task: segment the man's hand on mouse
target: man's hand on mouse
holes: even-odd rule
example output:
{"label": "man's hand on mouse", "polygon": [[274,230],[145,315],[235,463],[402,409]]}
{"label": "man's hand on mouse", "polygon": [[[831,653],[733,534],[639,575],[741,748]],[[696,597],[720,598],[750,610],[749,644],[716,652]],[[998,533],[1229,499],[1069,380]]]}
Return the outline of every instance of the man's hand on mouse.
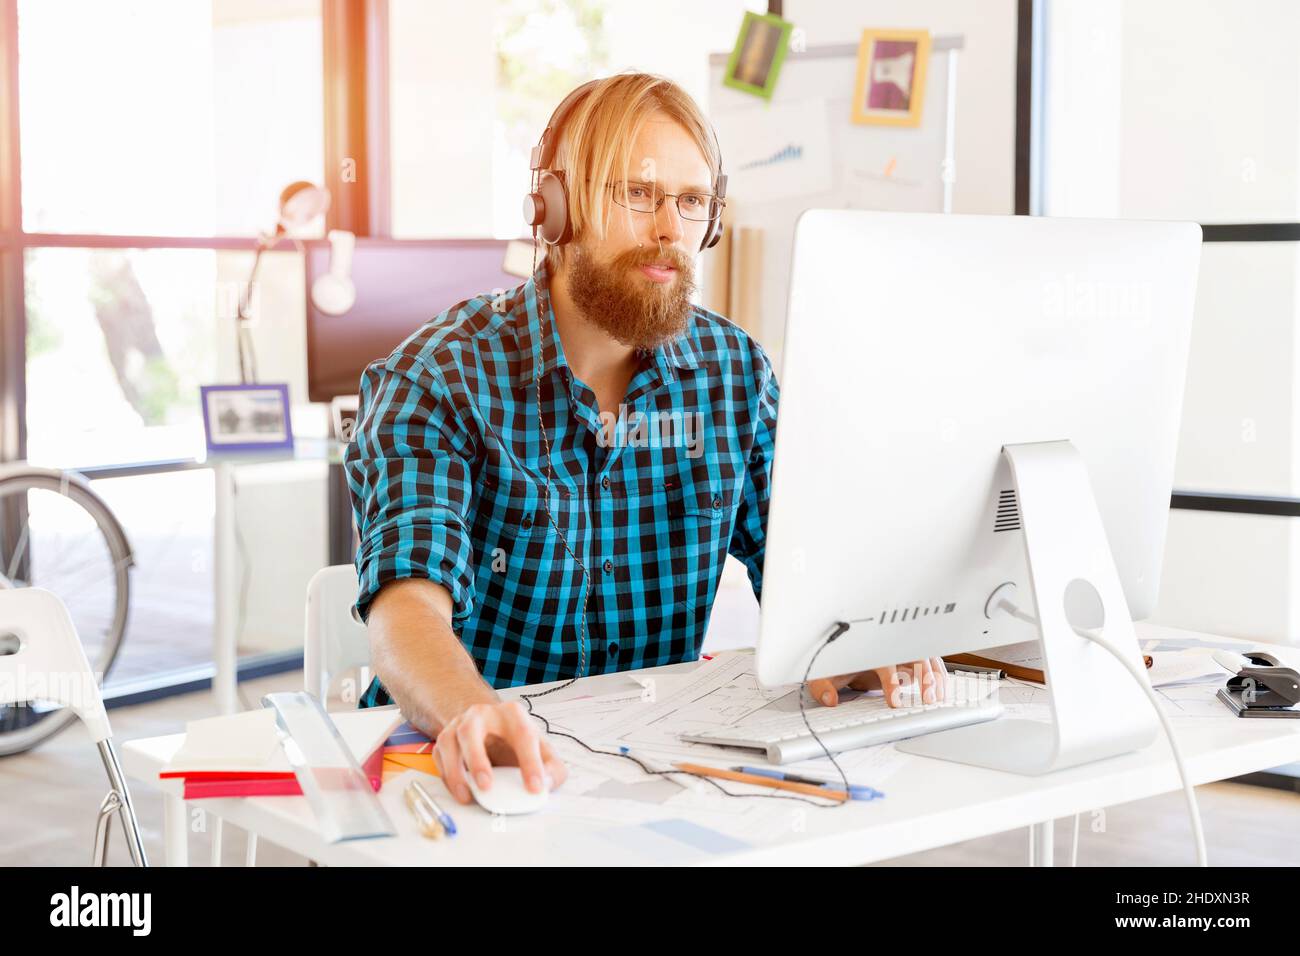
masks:
{"label": "man's hand on mouse", "polygon": [[919,686],[922,703],[936,703],[944,701],[950,693],[950,683],[946,666],[940,657],[831,677],[812,680],[806,685],[810,695],[824,706],[836,706],[839,702],[839,691],[846,686],[854,690],[883,690],[890,707],[913,706],[915,690]]}
{"label": "man's hand on mouse", "polygon": [[540,728],[517,700],[471,704],[445,725],[436,737],[434,754],[444,783],[459,803],[468,804],[473,799],[466,777],[466,767],[482,790],[491,787],[491,769],[493,765],[521,767],[526,789],[537,794],[547,789],[547,776],[552,790],[567,778],[567,769],[542,734]]}

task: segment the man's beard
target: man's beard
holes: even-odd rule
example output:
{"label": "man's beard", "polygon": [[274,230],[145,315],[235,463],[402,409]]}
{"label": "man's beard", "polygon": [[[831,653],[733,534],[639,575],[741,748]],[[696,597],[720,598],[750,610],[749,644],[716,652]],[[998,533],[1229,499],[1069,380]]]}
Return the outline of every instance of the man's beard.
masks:
{"label": "man's beard", "polygon": [[[651,349],[681,334],[687,327],[691,310],[690,298],[695,289],[692,262],[680,249],[634,248],[620,254],[607,264],[598,262],[581,244],[571,248],[568,282],[570,294],[585,318],[623,344],[634,348]],[[669,283],[658,283],[637,274],[637,266],[658,262],[670,263],[676,270],[676,277]]]}

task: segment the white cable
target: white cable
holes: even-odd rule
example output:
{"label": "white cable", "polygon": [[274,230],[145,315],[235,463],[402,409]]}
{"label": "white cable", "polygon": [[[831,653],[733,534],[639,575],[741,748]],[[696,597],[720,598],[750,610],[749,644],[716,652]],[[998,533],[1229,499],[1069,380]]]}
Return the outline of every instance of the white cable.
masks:
{"label": "white cable", "polygon": [[1077,867],[1079,840],[1079,830],[1080,816],[1077,812],[1074,816],[1073,831],[1073,836],[1071,854],[1071,867]]}
{"label": "white cable", "polygon": [[[1163,727],[1182,783],[1195,843],[1197,866],[1208,867],[1208,862],[1199,809],[1172,726],[1145,674],[1138,670],[1137,665],[1099,633],[1074,626],[1075,633],[1105,649],[1126,669],[1146,695]],[[1040,623],[1003,597],[998,604],[1005,611],[1018,619],[1036,625]]]}
{"label": "white cable", "polygon": [[1074,628],[1076,633],[1104,648],[1123,665],[1146,695],[1162,724],[1182,782],[1195,842],[1197,866],[1208,867],[1208,862],[1201,821],[1197,801],[1169,718],[1161,706],[1145,674],[1137,669],[1137,665],[1116,647],[1100,635],[1081,628]]}

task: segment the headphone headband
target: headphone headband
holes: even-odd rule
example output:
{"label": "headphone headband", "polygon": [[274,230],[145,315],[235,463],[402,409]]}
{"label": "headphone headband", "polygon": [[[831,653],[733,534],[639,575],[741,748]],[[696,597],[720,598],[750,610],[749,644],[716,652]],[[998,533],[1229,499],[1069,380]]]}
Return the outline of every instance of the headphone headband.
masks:
{"label": "headphone headband", "polygon": [[[536,145],[530,151],[530,169],[534,176],[534,188],[524,199],[523,210],[526,223],[549,245],[562,245],[572,240],[572,225],[569,215],[567,190],[563,170],[551,170],[561,134],[570,114],[587,94],[602,81],[596,79],[585,82],[570,92],[554,110]],[[718,158],[718,171],[715,178],[714,191],[719,200],[726,197],[727,176],[722,173],[721,147],[715,131],[711,129]],[[722,224],[720,216],[711,221],[701,244],[701,251],[717,244],[722,234]]]}
{"label": "headphone headband", "polygon": [[598,84],[601,80],[591,80],[572,90],[560,103],[553,112],[538,142],[530,151],[530,168],[535,171],[549,170],[554,159],[560,136],[569,115],[586,92]]}

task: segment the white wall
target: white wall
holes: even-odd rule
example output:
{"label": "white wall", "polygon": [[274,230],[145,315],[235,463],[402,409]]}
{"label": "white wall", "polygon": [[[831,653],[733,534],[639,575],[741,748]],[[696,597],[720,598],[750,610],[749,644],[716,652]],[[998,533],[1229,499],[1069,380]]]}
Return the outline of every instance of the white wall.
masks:
{"label": "white wall", "polygon": [[1015,89],[1016,73],[1016,3],[1012,0],[859,0],[850,4],[834,0],[786,0],[783,16],[804,30],[808,46],[857,42],[865,28],[924,28],[935,34],[963,34],[966,42],[959,63],[956,144],[957,177],[952,195],[955,213],[1001,214],[1014,212]]}
{"label": "white wall", "polygon": [[[1047,16],[1046,176],[1043,211],[1048,215],[1172,219],[1215,222],[1295,221],[1300,215],[1300,7],[1291,0],[1245,0],[1231,4],[1207,0],[1051,0]],[[1203,251],[1175,483],[1179,489],[1278,496],[1300,496],[1300,416],[1295,395],[1300,363],[1300,251],[1295,243],[1208,243]],[[1300,524],[1291,518],[1175,511],[1171,518],[1161,596],[1153,621],[1219,633],[1300,643],[1300,615],[1295,607],[1300,566]]]}
{"label": "white wall", "polygon": [[[448,0],[390,0],[390,70],[391,180],[394,199],[391,217],[394,236],[490,236],[493,201],[492,135],[495,104],[496,58],[493,32],[496,3]],[[431,315],[445,307],[448,303],[431,308]]]}
{"label": "white wall", "polygon": [[[955,156],[958,167],[952,202],[957,213],[1006,214],[1014,212],[1016,35],[1016,3],[1012,0],[981,0],[977,3],[958,0],[867,0],[850,4],[828,0],[785,0],[784,16],[804,31],[806,46],[857,43],[864,28],[925,28],[933,34],[963,34],[965,46],[960,56]],[[758,629],[758,607],[742,564],[728,557],[705,642],[706,652],[755,644]],[[779,359],[779,343],[766,342],[774,357]],[[783,317],[776,308],[775,326],[778,330]]]}

